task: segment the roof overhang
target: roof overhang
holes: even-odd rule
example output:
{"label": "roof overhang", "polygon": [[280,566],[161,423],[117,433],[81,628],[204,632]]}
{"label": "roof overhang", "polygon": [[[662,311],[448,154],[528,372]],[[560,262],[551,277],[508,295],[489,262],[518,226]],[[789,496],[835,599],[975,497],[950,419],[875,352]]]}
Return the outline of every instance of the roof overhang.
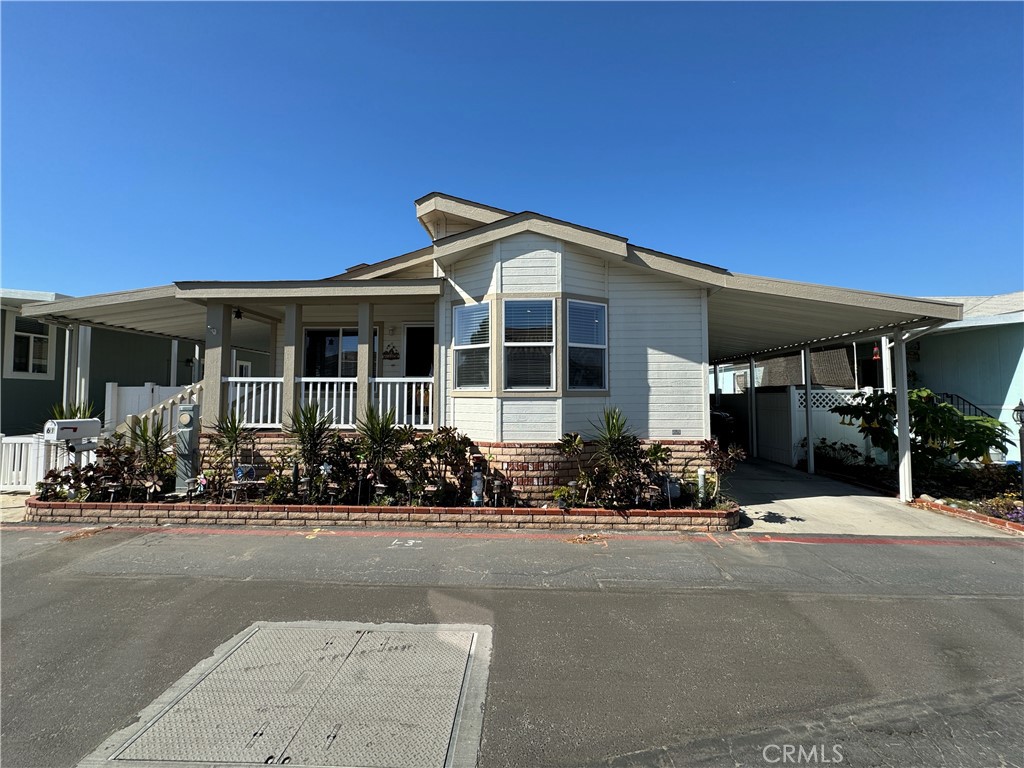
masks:
{"label": "roof overhang", "polygon": [[727,275],[723,287],[708,289],[709,358],[712,363],[721,363],[757,357],[770,357],[807,346],[818,347],[892,334],[898,331],[931,327],[962,318],[962,306],[958,304],[743,275]]}
{"label": "roof overhang", "polygon": [[268,323],[282,321],[285,306],[291,302],[306,305],[367,301],[378,304],[387,303],[434,302],[442,293],[442,282],[439,278],[426,280],[359,281],[184,282],[160,287],[27,304],[22,307],[22,314],[54,324],[68,326],[75,324],[203,343],[206,337],[207,303],[226,303],[241,310],[242,317],[232,322],[232,342],[235,347],[266,351],[269,342]]}

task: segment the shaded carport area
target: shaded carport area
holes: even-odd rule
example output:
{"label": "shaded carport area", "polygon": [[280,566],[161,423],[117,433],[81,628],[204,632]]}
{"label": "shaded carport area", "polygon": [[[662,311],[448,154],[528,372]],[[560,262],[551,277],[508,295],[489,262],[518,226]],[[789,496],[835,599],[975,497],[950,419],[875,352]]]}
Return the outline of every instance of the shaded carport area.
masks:
{"label": "shaded carport area", "polygon": [[[899,447],[899,501],[908,502],[914,499],[911,464],[906,344],[920,334],[962,317],[962,305],[951,303],[721,272],[708,277],[708,357],[717,381],[717,367],[722,364],[744,362],[748,365],[747,410],[749,423],[738,428],[748,430],[753,459],[757,459],[757,406],[755,368],[757,361],[803,351],[803,377],[807,403],[811,403],[812,377],[810,369],[812,352],[839,344],[886,337],[893,341],[893,389],[896,395]],[[815,497],[799,487],[800,473],[794,473],[777,490],[794,498]],[[732,495],[742,496],[743,470],[734,477]],[[810,407],[805,408],[808,445],[814,441]],[[813,451],[808,451],[807,472],[803,479],[815,473]],[[849,495],[864,495],[837,483],[827,495],[838,495],[839,489],[846,489]],[[746,469],[748,481],[752,481],[757,473]],[[743,503],[753,503],[753,496]]]}

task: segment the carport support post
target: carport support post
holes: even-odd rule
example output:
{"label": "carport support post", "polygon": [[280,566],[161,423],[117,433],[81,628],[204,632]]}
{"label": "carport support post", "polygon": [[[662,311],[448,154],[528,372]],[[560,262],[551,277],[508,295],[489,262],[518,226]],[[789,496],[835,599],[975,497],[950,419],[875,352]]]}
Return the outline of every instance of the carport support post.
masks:
{"label": "carport support post", "polygon": [[720,406],[721,402],[721,393],[719,373],[719,365],[715,364],[713,367],[713,375],[715,402],[714,400],[716,406]]}
{"label": "carport support post", "polygon": [[750,356],[748,366],[748,396],[749,428],[750,456],[754,458],[758,456],[757,404],[756,395],[756,376],[755,358]]}
{"label": "carport support post", "polygon": [[804,348],[802,357],[805,399],[805,414],[807,449],[807,471],[810,475],[815,473],[813,433],[813,412],[811,392],[812,386],[811,350],[808,346]]}
{"label": "carport support post", "polygon": [[231,306],[219,303],[210,303],[207,307],[207,315],[202,418],[203,428],[212,429],[223,414],[227,401],[227,383],[223,380],[230,375],[231,325]]}
{"label": "carport support post", "polygon": [[901,329],[895,335],[895,377],[895,382],[899,464],[899,486],[900,500],[906,503],[913,501],[911,451],[906,354],[906,343]]}
{"label": "carport support post", "polygon": [[281,374],[283,378],[281,405],[282,424],[289,425],[289,416],[301,403],[301,382],[298,382],[303,349],[302,305],[294,303],[286,305],[283,331],[281,363]]}

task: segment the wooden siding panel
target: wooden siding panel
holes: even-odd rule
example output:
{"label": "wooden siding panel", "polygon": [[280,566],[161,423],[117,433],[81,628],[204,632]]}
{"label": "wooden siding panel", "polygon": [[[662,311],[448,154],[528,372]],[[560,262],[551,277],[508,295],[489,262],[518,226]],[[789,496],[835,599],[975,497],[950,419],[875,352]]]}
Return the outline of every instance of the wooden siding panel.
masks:
{"label": "wooden siding panel", "polygon": [[602,258],[583,254],[567,246],[563,256],[563,290],[568,294],[598,297],[607,297],[607,261]]}
{"label": "wooden siding panel", "polygon": [[448,269],[449,276],[457,291],[478,300],[489,293],[495,292],[497,288],[493,285],[494,265],[493,250],[491,246],[485,246],[476,250],[462,258]]}
{"label": "wooden siding panel", "polygon": [[502,272],[502,291],[507,294],[514,294],[558,291],[559,282],[559,259],[558,246],[555,241],[527,233],[506,238],[499,243]]}
{"label": "wooden siding panel", "polygon": [[492,441],[496,440],[495,431],[495,400],[490,398],[478,398],[456,397],[451,399],[454,416],[453,424],[458,430],[468,435],[471,439],[479,441]]}
{"label": "wooden siding panel", "polygon": [[659,439],[702,439],[704,430],[703,336],[704,332],[700,289],[679,288],[678,283],[626,267],[609,265],[610,404],[620,408],[641,436]]}
{"label": "wooden siding panel", "polygon": [[556,398],[531,399],[507,398],[502,401],[501,415],[502,427],[501,440],[508,442],[533,441],[557,441],[561,435],[558,413],[558,404]]}

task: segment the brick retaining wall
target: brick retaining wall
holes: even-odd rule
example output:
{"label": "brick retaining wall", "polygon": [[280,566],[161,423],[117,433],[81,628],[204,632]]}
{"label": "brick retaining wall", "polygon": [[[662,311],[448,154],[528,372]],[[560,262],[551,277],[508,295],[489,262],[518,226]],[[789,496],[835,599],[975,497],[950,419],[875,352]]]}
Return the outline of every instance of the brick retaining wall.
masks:
{"label": "brick retaining wall", "polygon": [[722,532],[737,528],[740,510],[633,510],[623,513],[591,509],[576,510],[504,508],[359,507],[355,506],[163,503],[126,502],[122,503],[62,502],[43,501],[31,496],[26,502],[26,521],[45,523],[121,524],[136,525],[185,524],[279,526],[413,527],[519,529],[596,529],[630,531],[671,531]]}

